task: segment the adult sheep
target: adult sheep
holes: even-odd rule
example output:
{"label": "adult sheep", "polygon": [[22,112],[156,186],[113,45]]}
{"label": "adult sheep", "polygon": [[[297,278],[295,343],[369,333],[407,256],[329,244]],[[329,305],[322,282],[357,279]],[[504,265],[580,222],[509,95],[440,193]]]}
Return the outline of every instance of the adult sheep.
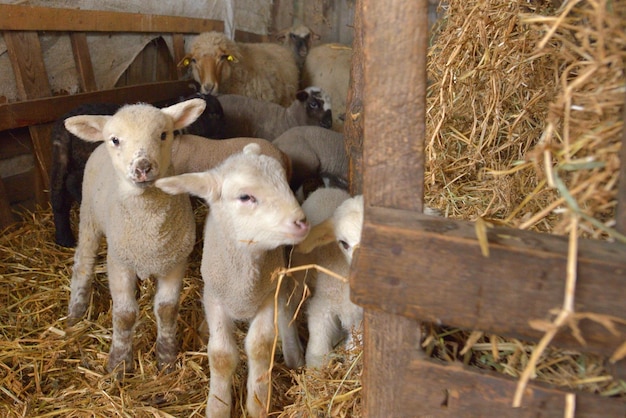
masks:
{"label": "adult sheep", "polygon": [[316,34],[308,27],[301,24],[296,24],[288,28],[282,30],[273,35],[273,39],[278,43],[284,46],[292,52],[297,66],[299,70],[302,70],[306,58],[312,45],[313,40],[318,40],[320,36]]}
{"label": "adult sheep", "polygon": [[[65,128],[65,120],[71,116],[82,115],[113,115],[121,106],[117,104],[101,103],[89,103],[77,107],[64,115],[54,123],[51,134],[52,148],[52,161],[50,175],[50,197],[55,228],[55,242],[59,245],[66,247],[74,247],[76,243],[70,221],[70,212],[74,202],[81,203],[83,174],[85,165],[90,155],[100,143],[83,141]],[[196,93],[189,96],[180,98],[174,102],[163,106],[167,106],[193,98],[200,98],[206,102],[205,109],[195,122],[176,133],[187,133],[212,138],[224,138],[224,113],[219,101],[213,96]]]}
{"label": "adult sheep", "polygon": [[332,122],[332,113],[329,96],[322,90],[316,87],[309,87],[297,92],[292,104],[286,108],[277,104],[239,95],[222,95],[218,97],[224,111],[224,131],[226,137],[254,137],[263,138],[271,141],[290,128],[297,126],[311,125],[326,128],[331,128]]}
{"label": "adult sheep", "polygon": [[290,182],[292,190],[297,191],[306,180],[326,176],[338,179],[340,183],[347,184],[348,166],[348,158],[342,134],[331,130],[313,126],[299,126],[288,130],[271,142],[290,158],[293,172]]}
{"label": "adult sheep", "polygon": [[[361,195],[351,198],[347,192],[341,189],[329,188],[322,188],[313,192],[301,206],[311,223],[310,235],[296,247],[296,252],[308,254],[304,257],[294,256],[293,264],[307,264],[314,263],[344,277],[348,276],[354,250],[360,241],[363,219],[363,199]],[[307,304],[307,320],[309,336],[306,352],[306,367],[321,367],[328,359],[327,357],[337,342],[344,338],[347,350],[353,347],[353,334],[360,331],[363,313],[362,308],[351,302],[348,283],[319,270],[314,276],[313,293]]]}
{"label": "adult sheep", "polygon": [[[244,345],[248,360],[247,396],[246,405],[248,415],[253,417],[266,416],[267,409],[268,383],[274,334],[274,299],[277,283],[271,278],[273,271],[285,266],[284,245],[297,244],[308,234],[309,226],[299,205],[289,188],[284,170],[276,159],[261,155],[258,144],[249,144],[243,151],[230,157],[214,169],[200,173],[191,173],[159,179],[156,186],[171,194],[189,193],[203,198],[210,207],[205,226],[201,271],[204,282],[203,302],[209,329],[208,353],[211,379],[206,411],[208,417],[231,417],[232,389],[232,378],[239,361],[239,352],[234,334],[236,322],[243,321],[250,323]],[[285,361],[291,368],[302,364],[302,348],[294,327],[283,326],[281,331]],[[285,313],[287,295],[282,291],[278,307],[279,324],[288,325]]]}
{"label": "adult sheep", "polygon": [[287,49],[274,43],[247,43],[235,42],[222,33],[212,31],[200,34],[194,38],[191,44],[190,51],[180,63],[184,66],[190,65],[193,77],[200,85],[201,91],[208,94],[237,94],[279,104],[286,107],[292,103],[299,85],[299,73],[293,57]]}
{"label": "adult sheep", "polygon": [[301,86],[317,86],[321,88],[329,94],[331,98],[331,104],[333,111],[333,129],[339,132],[343,132],[343,128],[346,109],[346,103],[350,80],[350,75],[352,56],[352,48],[343,44],[335,43],[329,43],[316,46],[310,49],[305,61],[301,77]]}
{"label": "adult sheep", "polygon": [[68,313],[68,325],[76,324],[87,310],[93,277],[93,268],[101,238],[106,236],[108,281],[113,304],[112,311],[113,332],[107,367],[108,372],[122,365],[125,371],[133,368],[132,338],[139,311],[135,298],[136,280],[153,277],[158,281],[153,307],[157,324],[156,358],[159,368],[169,368],[176,359],[178,349],[176,334],[179,297],[188,257],[195,243],[195,222],[189,198],[185,196],[170,196],[152,185],[161,177],[174,174],[170,163],[174,131],[190,125],[204,110],[207,102],[196,98],[161,109],[145,104],[126,105],[111,116],[89,115],[72,116],[64,121],[69,132],[87,141],[104,143],[94,150],[85,166],[79,228],[78,246],[75,253]]}

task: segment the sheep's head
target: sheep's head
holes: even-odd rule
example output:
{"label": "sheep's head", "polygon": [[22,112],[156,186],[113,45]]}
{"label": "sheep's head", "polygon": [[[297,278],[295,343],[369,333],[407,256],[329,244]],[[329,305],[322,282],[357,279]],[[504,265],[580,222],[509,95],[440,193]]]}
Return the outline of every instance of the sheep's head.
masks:
{"label": "sheep's head", "polygon": [[91,142],[104,141],[116,173],[123,183],[140,190],[153,184],[155,180],[166,174],[170,164],[172,143],[174,138],[174,130],[182,129],[195,121],[205,108],[205,102],[201,99],[192,99],[161,109],[145,104],[136,104],[123,106],[113,116],[83,115],[67,118],[64,123],[67,130],[82,139]]}
{"label": "sheep's head", "polygon": [[319,35],[315,34],[311,29],[303,25],[295,25],[287,29],[282,30],[274,35],[274,39],[279,43],[284,45],[291,50],[298,65],[300,68],[304,63],[304,61],[312,45],[312,40],[318,40],[320,39]]}
{"label": "sheep's head", "polygon": [[296,99],[306,107],[307,119],[307,125],[318,125],[324,128],[330,129],[332,126],[332,119],[331,100],[329,95],[319,87],[311,86],[296,92]]}
{"label": "sheep's head", "polygon": [[281,245],[296,244],[306,237],[309,230],[309,225],[301,208],[289,187],[284,169],[276,159],[260,154],[259,144],[248,144],[242,152],[231,156],[214,169],[201,173],[191,173],[160,179],[155,185],[170,194],[189,193],[203,198],[210,206],[210,217],[231,231],[238,245],[252,246],[260,250],[270,250]]}
{"label": "sheep's head", "polygon": [[316,248],[336,242],[343,254],[348,264],[352,262],[353,255],[360,242],[363,222],[363,198],[361,194],[342,202],[335,210],[332,216],[324,221],[314,226],[305,240],[298,245],[297,250],[302,253],[309,253]]}
{"label": "sheep's head", "polygon": [[231,75],[232,71],[232,65],[236,65],[242,58],[240,50],[236,42],[229,39],[223,34],[218,32],[209,32],[198,35],[191,44],[191,52],[183,59],[179,65],[185,67],[190,66],[193,77],[199,84],[202,93],[208,94],[219,95],[221,84],[227,82]]}

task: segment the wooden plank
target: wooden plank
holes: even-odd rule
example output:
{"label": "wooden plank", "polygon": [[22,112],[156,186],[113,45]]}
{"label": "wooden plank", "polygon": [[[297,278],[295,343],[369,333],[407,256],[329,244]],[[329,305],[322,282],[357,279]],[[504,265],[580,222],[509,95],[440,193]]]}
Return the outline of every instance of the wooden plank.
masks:
{"label": "wooden plank", "polygon": [[344,136],[346,151],[349,163],[348,174],[350,193],[354,195],[363,193],[363,131],[364,127],[363,106],[363,39],[362,16],[362,7],[356,7],[354,23],[353,56],[350,75],[350,84],[348,92],[346,107],[346,119],[344,125]]}
{"label": "wooden plank", "polygon": [[97,86],[86,36],[85,32],[71,32],[70,37],[72,49],[81,90],[81,91],[85,92],[97,91]]}
{"label": "wooden plank", "polygon": [[396,402],[395,413],[381,416],[408,417],[428,417],[455,418],[460,417],[555,418],[563,418],[565,408],[565,399],[567,392],[575,394],[575,418],[623,418],[626,414],[626,402],[622,399],[612,399],[588,393],[560,390],[535,383],[527,386],[521,408],[511,408],[517,381],[507,376],[474,368],[465,367],[458,363],[444,364],[429,359],[408,362],[398,369],[393,380],[403,380],[398,392],[392,394]]}
{"label": "wooden plank", "polygon": [[47,31],[122,32],[166,33],[199,33],[212,30],[224,31],[223,21],[198,18],[104,11],[40,7],[34,6],[1,4],[0,9],[0,30]]}
{"label": "wooden plank", "polygon": [[[364,391],[363,395],[364,417],[402,417],[408,415],[399,413],[404,410],[404,400],[396,395],[410,382],[410,376],[405,376],[406,366],[411,360],[424,355],[420,347],[420,325],[416,321],[378,311],[373,313],[367,310],[364,313],[364,335],[363,356],[364,367],[362,379]],[[413,398],[410,393],[408,397]]]}
{"label": "wooden plank", "polygon": [[172,34],[173,46],[173,55],[174,63],[176,66],[177,75],[179,79],[186,75],[187,71],[186,67],[178,66],[186,55],[185,51],[184,40],[184,36],[181,34],[174,33],[176,34]]}
{"label": "wooden plank", "polygon": [[179,80],[144,84],[86,93],[81,93],[73,95],[49,97],[40,99],[4,104],[0,105],[0,130],[10,129],[52,122],[67,112],[82,104],[92,102],[104,102],[124,104],[140,101],[152,103],[184,95],[192,94],[195,90],[190,80]]}
{"label": "wooden plank", "polygon": [[[9,32],[4,32],[4,38],[7,48],[7,52],[10,59],[15,77],[18,94],[21,100],[51,96],[51,89],[43,59],[42,51],[37,32]],[[48,198],[44,191],[49,189],[49,169],[51,162],[51,145],[49,139],[49,128],[45,127],[31,126],[29,129],[34,152],[38,168],[38,175],[36,179],[35,195],[38,203],[42,205],[47,202]]]}
{"label": "wooden plank", "polygon": [[[364,114],[368,116],[364,119],[364,192],[366,205],[380,206],[422,211],[423,194],[426,78],[426,57],[428,41],[427,0],[383,2],[376,0],[363,0],[363,30]],[[408,40],[404,42],[389,42],[390,39]],[[391,62],[395,65],[380,65]]]}
{"label": "wooden plank", "polygon": [[[369,309],[380,309],[390,313],[468,329],[475,329],[528,340],[537,340],[542,334],[529,327],[529,320],[548,319],[550,310],[562,307],[567,257],[567,237],[497,227],[488,230],[490,256],[483,257],[472,223],[428,216],[413,212],[380,208],[368,208],[369,216],[365,223],[358,257],[353,264],[351,287],[353,301]],[[623,288],[626,277],[626,245],[593,240],[579,240],[578,271],[575,303],[576,311],[615,316],[626,322],[626,306],[623,302]],[[554,345],[610,356],[623,341],[626,326],[617,325],[621,335],[613,335],[603,327],[587,319],[579,324],[588,346],[583,347],[567,332],[558,333]]]}
{"label": "wooden plank", "polygon": [[0,231],[3,230],[10,225],[15,221],[10,205],[9,196],[5,187],[4,180],[0,176]]}

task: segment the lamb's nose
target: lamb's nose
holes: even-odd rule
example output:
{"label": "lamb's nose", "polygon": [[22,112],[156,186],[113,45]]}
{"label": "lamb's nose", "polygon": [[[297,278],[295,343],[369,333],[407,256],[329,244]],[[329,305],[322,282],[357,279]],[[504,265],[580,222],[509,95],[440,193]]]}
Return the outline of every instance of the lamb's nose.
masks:
{"label": "lamb's nose", "polygon": [[145,160],[141,160],[136,164],[135,169],[135,175],[138,180],[141,181],[147,180],[147,176],[153,168],[151,163],[150,162],[150,161],[143,159]]}
{"label": "lamb's nose", "polygon": [[306,219],[306,217],[303,218],[298,220],[297,219],[294,223],[298,229],[300,229],[307,230],[309,227],[309,225]]}

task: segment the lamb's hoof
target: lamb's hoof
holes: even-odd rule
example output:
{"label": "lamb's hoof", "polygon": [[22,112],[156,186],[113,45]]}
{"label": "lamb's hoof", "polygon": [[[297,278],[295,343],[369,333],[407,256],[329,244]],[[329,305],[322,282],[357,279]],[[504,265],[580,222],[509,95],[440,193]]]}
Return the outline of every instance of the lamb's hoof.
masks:
{"label": "lamb's hoof", "polygon": [[118,376],[126,372],[131,372],[134,367],[133,360],[132,351],[129,350],[125,353],[120,350],[112,349],[109,354],[109,357],[106,369],[110,373],[117,372]]}

